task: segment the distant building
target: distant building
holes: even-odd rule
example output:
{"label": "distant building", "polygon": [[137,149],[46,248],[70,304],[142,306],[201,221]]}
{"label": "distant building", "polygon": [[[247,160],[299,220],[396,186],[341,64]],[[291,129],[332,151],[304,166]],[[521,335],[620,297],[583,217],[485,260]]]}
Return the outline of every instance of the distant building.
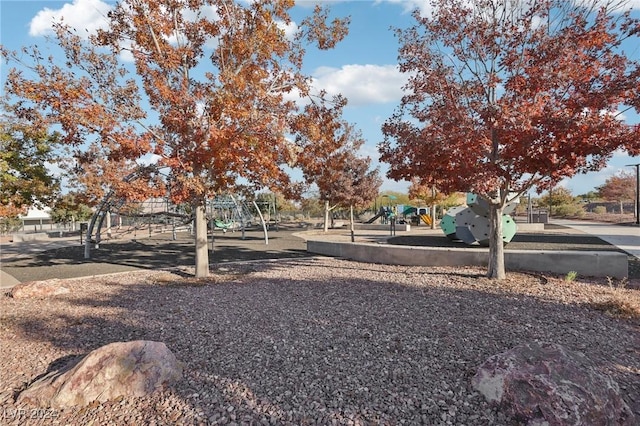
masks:
{"label": "distant building", "polygon": [[34,207],[30,207],[26,215],[20,215],[19,218],[22,222],[22,229],[25,231],[40,231],[44,229],[43,226],[47,224],[47,229],[50,229],[53,223],[50,215],[51,209],[47,207],[40,209]]}

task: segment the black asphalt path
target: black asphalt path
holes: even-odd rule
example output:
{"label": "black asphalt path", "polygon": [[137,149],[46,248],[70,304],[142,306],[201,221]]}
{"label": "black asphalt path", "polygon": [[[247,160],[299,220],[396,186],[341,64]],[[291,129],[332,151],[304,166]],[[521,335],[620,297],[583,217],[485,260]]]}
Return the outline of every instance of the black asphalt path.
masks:
{"label": "black asphalt path", "polygon": [[[34,251],[26,255],[14,256],[2,261],[1,269],[21,282],[54,278],[72,278],[121,272],[143,269],[157,269],[195,265],[195,258],[193,237],[187,233],[178,233],[175,242],[170,233],[154,235],[133,240],[122,240],[102,241],[98,248],[92,249],[90,259],[84,259],[84,246],[78,241],[66,246],[43,251]],[[264,233],[260,230],[245,231],[244,240],[240,231],[222,233],[218,231],[214,232],[213,248],[209,243],[211,268],[226,262],[303,257],[310,255],[306,250],[306,240],[292,235],[302,229],[282,229],[268,231],[268,244],[265,244]]]}

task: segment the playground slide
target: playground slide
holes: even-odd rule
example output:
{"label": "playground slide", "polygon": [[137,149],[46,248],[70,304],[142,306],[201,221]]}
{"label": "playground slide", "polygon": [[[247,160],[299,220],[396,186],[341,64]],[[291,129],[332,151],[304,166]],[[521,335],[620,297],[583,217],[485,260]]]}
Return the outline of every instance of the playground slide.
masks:
{"label": "playground slide", "polygon": [[385,212],[383,208],[381,208],[378,213],[373,217],[364,223],[368,224],[372,224],[375,221],[381,217],[385,216]]}
{"label": "playground slide", "polygon": [[381,217],[385,216],[384,215],[384,213],[379,213],[373,217],[364,223],[368,224],[371,224]]}
{"label": "playground slide", "polygon": [[432,224],[431,217],[430,215],[424,214],[422,215],[420,215],[421,220],[426,224],[430,226]]}

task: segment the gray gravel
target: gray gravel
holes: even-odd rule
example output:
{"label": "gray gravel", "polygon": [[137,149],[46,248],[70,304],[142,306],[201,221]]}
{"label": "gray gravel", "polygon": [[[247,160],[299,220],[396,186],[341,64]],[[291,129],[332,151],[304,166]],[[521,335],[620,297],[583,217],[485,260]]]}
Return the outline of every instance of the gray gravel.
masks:
{"label": "gray gravel", "polygon": [[[640,308],[640,291],[607,287],[606,282],[567,282],[558,278],[512,272],[504,282],[494,282],[483,277],[484,270],[473,268],[428,268],[364,264],[335,259],[311,258],[221,265],[205,283],[185,277],[189,270],[141,271],[66,281],[72,293],[48,300],[17,300],[1,296],[0,304],[0,424],[25,424],[26,416],[37,417],[26,424],[158,424],[346,424],[508,425],[514,423],[484,401],[468,384],[478,365],[490,356],[521,343],[534,340],[558,343],[583,352],[620,383],[627,403],[640,416],[640,320],[615,318],[601,309],[614,299]],[[125,398],[80,409],[55,412],[15,406],[13,396],[31,380],[75,355],[84,354],[109,342],[138,339],[163,341],[185,365],[185,378],[175,387],[142,399]]]}

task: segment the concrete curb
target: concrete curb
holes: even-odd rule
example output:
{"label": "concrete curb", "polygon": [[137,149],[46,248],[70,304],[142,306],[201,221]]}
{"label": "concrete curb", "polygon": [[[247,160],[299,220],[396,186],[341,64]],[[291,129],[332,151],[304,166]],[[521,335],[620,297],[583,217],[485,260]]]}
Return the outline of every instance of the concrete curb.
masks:
{"label": "concrete curb", "polygon": [[0,271],[0,289],[8,289],[20,283],[20,281],[15,278],[7,273],[1,270]]}
{"label": "concrete curb", "polygon": [[[487,249],[471,248],[459,249],[449,248],[403,246],[369,243],[360,243],[307,240],[307,250],[311,253],[371,263],[413,266],[487,266],[489,253]],[[511,250],[505,252],[505,267],[509,270],[522,270],[566,274],[571,271],[575,271],[581,276],[624,278],[628,276],[628,258],[626,254],[618,252],[548,251]]]}

